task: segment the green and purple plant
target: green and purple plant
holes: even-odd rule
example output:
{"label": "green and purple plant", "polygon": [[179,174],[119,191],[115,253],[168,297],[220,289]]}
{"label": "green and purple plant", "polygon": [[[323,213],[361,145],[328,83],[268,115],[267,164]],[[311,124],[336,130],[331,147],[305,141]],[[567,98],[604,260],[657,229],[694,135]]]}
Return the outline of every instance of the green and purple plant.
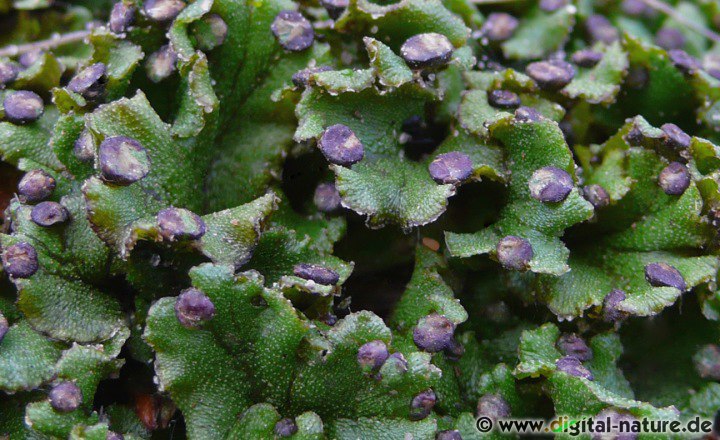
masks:
{"label": "green and purple plant", "polygon": [[[2,208],[0,291],[0,438],[21,439],[449,439],[502,438],[508,434],[478,432],[476,418],[612,417],[618,420],[714,418],[720,409],[720,247],[720,3],[713,0],[606,0],[401,0],[396,2],[363,0],[144,0],[0,0],[0,204]],[[642,433],[618,438],[666,438],[670,435]]]}

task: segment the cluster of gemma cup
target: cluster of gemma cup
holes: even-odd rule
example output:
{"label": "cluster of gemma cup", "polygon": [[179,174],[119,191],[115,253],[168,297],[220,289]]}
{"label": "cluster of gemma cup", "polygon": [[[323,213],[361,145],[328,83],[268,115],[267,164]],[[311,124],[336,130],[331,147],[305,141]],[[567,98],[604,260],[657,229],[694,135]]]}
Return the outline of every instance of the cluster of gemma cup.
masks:
{"label": "cluster of gemma cup", "polygon": [[[417,70],[440,69],[451,61],[454,47],[444,35],[432,33],[414,35],[401,46],[400,53],[409,67]],[[318,146],[325,157],[331,164],[348,167],[362,160],[365,154],[362,142],[350,128],[340,123],[326,128],[318,142]],[[536,170],[528,184],[530,196],[542,203],[556,204],[564,201],[575,186],[575,180],[567,170],[551,166]],[[282,11],[273,22],[273,32],[282,46],[288,51],[303,51],[311,46],[314,35],[310,22],[297,11]],[[459,185],[473,175],[473,162],[467,154],[457,151],[437,155],[430,163],[428,169],[433,180],[440,184]],[[528,63],[526,73],[543,91],[556,91],[568,85],[576,75],[576,68],[570,63],[557,59]],[[496,246],[495,256],[506,269],[523,271],[529,269],[534,255],[531,243],[525,238],[511,235],[502,238]],[[522,106],[520,97],[510,90],[495,89],[488,91],[488,103],[495,108],[514,111],[517,122],[535,122],[543,118],[535,109]],[[691,177],[687,166],[679,162],[672,162],[659,173],[658,184],[666,194],[680,197],[690,185]],[[481,31],[483,37],[495,42],[510,39],[518,25],[517,19],[506,13],[491,13]],[[685,290],[686,284],[678,270],[665,263],[659,262],[646,265],[645,273],[648,284],[657,287],[667,286]],[[332,212],[340,207],[342,199],[332,183],[323,183],[316,189],[315,202],[321,211]],[[690,137],[675,124],[667,123],[662,126],[665,144],[678,151],[685,150],[690,147]],[[581,193],[597,210],[610,204],[610,197],[602,185],[592,184],[581,188]],[[590,49],[581,49],[571,56],[572,62],[578,66],[587,68],[595,66],[602,60],[603,53]],[[600,41],[617,39],[617,35],[605,35],[612,26],[597,15],[589,21],[588,28],[599,36]],[[699,68],[699,64],[681,50],[673,50],[670,55],[676,65],[684,66],[687,71]],[[304,86],[310,74],[331,69],[321,66],[299,72],[292,78],[296,86]],[[542,2],[542,10],[550,12],[566,6],[566,1]],[[335,5],[333,11],[342,11],[342,7]]]}
{"label": "cluster of gemma cup", "polygon": [[[106,137],[98,146],[92,134],[85,129],[74,144],[74,153],[78,160],[92,163],[97,155],[96,165],[103,180],[111,185],[126,186],[142,180],[150,171],[150,158],[145,148],[138,140],[124,136]],[[50,228],[66,223],[69,219],[69,212],[61,203],[47,200],[51,197],[56,185],[55,178],[40,168],[25,174],[18,184],[17,192],[19,200],[24,203],[34,204],[31,214],[32,221],[39,226]],[[147,19],[162,26],[168,26],[188,4],[181,0],[149,0],[144,2],[140,11],[130,4],[121,1],[114,4],[108,22],[108,29],[116,34],[122,34],[130,28],[139,12]],[[182,208],[167,208],[157,214],[157,224],[160,236],[168,240],[197,240],[205,234],[205,225],[198,215]],[[78,94],[91,105],[104,103],[107,78],[107,66],[102,63],[94,63],[78,71],[66,86],[68,91]],[[3,102],[4,118],[13,124],[22,125],[35,122],[43,115],[45,103],[39,95],[29,90],[9,92]],[[2,260],[7,273],[14,278],[28,278],[38,270],[37,253],[30,243],[19,243],[4,249]],[[167,44],[156,53],[149,55],[146,67],[150,78],[156,82],[166,78],[175,71],[177,56]],[[211,30],[211,39],[198,38],[198,44],[207,50],[223,43],[227,32],[227,25],[218,15],[212,14],[203,19]],[[0,87],[17,79],[20,69],[16,63],[0,62]],[[20,64],[27,69],[37,57],[38,53],[29,53],[25,63],[20,55]]]}
{"label": "cluster of gemma cup", "polygon": [[[315,247],[282,269],[282,273],[275,278],[262,272],[266,269],[256,261],[273,258],[273,255],[254,253],[267,230],[280,236],[290,228],[282,222],[292,224],[294,217],[287,215],[290,220],[282,217],[285,206],[279,208],[286,198],[297,197],[291,190],[286,193],[286,182],[274,182],[265,186],[265,190],[278,191],[279,198],[276,194],[265,193],[275,206],[267,212],[278,211],[253,218],[252,230],[255,233],[253,247],[247,252],[250,255],[239,264],[237,260],[229,263],[206,254],[204,245],[216,238],[210,202],[184,205],[182,201],[164,202],[164,195],[155,194],[150,189],[165,165],[155,153],[152,141],[142,136],[115,135],[103,136],[93,123],[98,113],[112,104],[113,62],[91,62],[70,70],[70,73],[62,78],[61,93],[82,104],[83,110],[88,111],[74,143],[69,142],[73,162],[90,171],[78,181],[87,183],[91,181],[109,192],[139,189],[138,192],[150,197],[157,195],[158,208],[131,225],[142,230],[140,239],[148,242],[139,244],[133,249],[137,236],[123,236],[119,251],[110,244],[116,237],[114,235],[109,239],[98,232],[101,228],[93,220],[85,185],[77,185],[77,201],[66,196],[65,185],[68,174],[42,168],[29,160],[30,166],[17,184],[11,206],[21,213],[29,226],[47,236],[74,228],[78,213],[87,208],[88,219],[83,219],[97,236],[101,243],[126,261],[131,252],[136,256],[142,252],[163,254],[163,269],[190,271],[188,277],[183,273],[182,284],[174,284],[171,292],[164,292],[163,295],[173,295],[167,309],[172,328],[190,338],[214,334],[229,318],[223,314],[232,310],[224,303],[225,298],[213,291],[211,284],[198,275],[198,268],[229,269],[232,281],[239,284],[246,281],[269,298],[277,294],[294,318],[299,316],[303,326],[308,325],[312,337],[319,335],[318,340],[303,340],[301,348],[317,343],[320,346],[330,347],[334,342],[328,334],[346,330],[336,324],[346,318],[338,318],[333,313],[354,315],[349,307],[339,306],[338,303],[349,303],[341,294],[351,288],[342,286],[355,263],[347,264],[333,254],[332,247],[338,239],[326,237],[335,233],[328,224],[350,230],[362,222],[354,214],[367,215],[367,227],[400,226],[407,229],[408,221],[396,212],[402,208],[381,206],[369,214],[358,207],[356,189],[348,175],[360,180],[378,178],[373,173],[381,167],[378,164],[402,162],[399,166],[418,171],[419,176],[412,176],[428,188],[427,193],[442,199],[443,210],[432,219],[420,219],[412,227],[422,227],[438,220],[445,210],[456,216],[448,199],[462,190],[463,193],[451,201],[464,200],[465,194],[473,195],[472,190],[485,191],[486,189],[460,187],[471,182],[478,182],[488,176],[483,168],[492,168],[480,160],[471,149],[448,141],[438,146],[442,140],[454,139],[460,135],[487,143],[488,149],[498,153],[498,174],[491,185],[503,185],[513,190],[506,201],[508,207],[517,201],[511,197],[523,200],[523,210],[555,213],[575,209],[571,204],[582,205],[587,217],[549,234],[561,244],[559,246],[574,257],[586,251],[585,244],[578,244],[580,250],[576,255],[574,246],[583,240],[571,234],[577,231],[572,229],[567,236],[562,236],[572,226],[585,222],[594,227],[593,222],[603,222],[602,215],[612,209],[623,196],[617,196],[617,189],[601,180],[602,184],[586,178],[595,165],[603,160],[600,156],[590,158],[587,169],[575,165],[575,160],[582,161],[570,145],[573,127],[563,126],[563,116],[550,117],[551,112],[529,103],[528,94],[551,105],[556,105],[567,116],[577,98],[567,96],[566,88],[589,70],[606,61],[608,47],[623,38],[604,15],[592,14],[582,19],[580,32],[586,34],[591,45],[568,45],[575,50],[567,54],[562,51],[519,59],[512,70],[492,61],[494,51],[513,38],[521,28],[526,18],[517,18],[508,12],[492,12],[482,17],[482,24],[477,25],[475,33],[467,32],[492,56],[478,60],[473,58],[469,70],[476,73],[494,73],[513,71],[506,76],[517,75],[509,80],[498,75],[492,79],[492,85],[485,88],[465,85],[469,89],[458,92],[458,107],[472,100],[468,96],[480,96],[482,110],[498,116],[499,122],[477,123],[474,133],[467,125],[459,109],[454,109],[448,124],[450,134],[446,132],[438,135],[441,139],[429,139],[417,157],[412,156],[416,151],[406,145],[402,137],[414,138],[410,133],[424,123],[419,115],[403,121],[407,115],[392,122],[396,127],[402,124],[402,134],[398,142],[398,153],[378,154],[364,130],[366,121],[356,110],[355,120],[330,114],[326,118],[320,117],[295,132],[294,146],[282,152],[282,162],[288,155],[294,161],[294,153],[314,155],[313,160],[322,160],[319,182],[313,181],[302,209],[313,211],[300,221],[317,221],[318,229],[328,228],[322,232],[330,244],[312,245],[329,247],[329,251],[318,251]],[[446,249],[437,252],[442,247],[437,240],[428,240],[436,245],[434,248],[419,237],[427,231],[429,235],[439,232],[428,227],[418,234],[415,272],[407,290],[414,288],[415,277],[420,273],[443,285],[428,307],[419,307],[420,313],[405,321],[390,315],[386,329],[388,337],[375,335],[362,340],[354,335],[356,345],[349,350],[351,367],[369,388],[384,389],[395,374],[407,378],[416,372],[414,363],[423,360],[429,376],[454,370],[460,378],[464,360],[469,359],[470,344],[477,341],[465,338],[481,331],[461,325],[470,315],[453,295],[465,280],[450,280],[456,270],[465,276],[477,267],[490,268],[489,272],[502,273],[502,282],[517,283],[531,291],[543,281],[560,278],[545,266],[543,241],[534,235],[537,231],[525,225],[495,227],[492,223],[481,224],[481,233],[487,232],[491,243],[483,242],[483,250],[470,256],[487,255],[487,259],[467,260],[467,267],[462,266],[461,257],[452,253],[447,237],[453,233],[441,229],[446,235]],[[599,297],[588,300],[588,305],[570,318],[579,317],[580,324],[566,322],[557,326],[560,329],[547,350],[561,354],[543,365],[541,373],[534,372],[523,377],[520,367],[507,373],[514,385],[529,376],[535,385],[552,377],[555,372],[563,373],[560,377],[577,381],[589,387],[596,386],[601,389],[606,379],[594,360],[603,359],[601,344],[589,336],[597,330],[618,336],[622,325],[630,324],[629,300],[634,294],[634,286],[604,286]],[[120,42],[136,29],[150,23],[162,31],[161,43],[139,58],[144,59],[143,86],[147,83],[150,87],[172,87],[187,80],[188,61],[182,51],[172,45],[172,31],[177,31],[174,26],[185,17],[180,15],[190,6],[198,6],[202,0],[182,0],[117,1],[109,11],[109,19],[102,32],[108,32]],[[324,11],[301,4],[298,10],[275,10],[264,18],[268,23],[264,28],[267,38],[273,44],[273,63],[284,56],[313,58],[315,50],[322,55],[319,44],[333,48],[334,41],[327,34],[336,22],[342,35],[337,38],[342,39],[355,32],[354,26],[360,26],[350,20],[350,24],[343,24],[342,18],[358,12],[350,8],[362,8],[349,0],[318,0]],[[661,164],[652,172],[652,191],[668,200],[677,201],[696,190],[697,172],[690,149],[698,142],[675,123],[658,123],[659,129],[652,129],[652,140],[646,127],[628,118],[627,125],[633,125],[614,139],[624,143],[622,148],[642,150],[650,143]],[[463,44],[459,40],[424,28],[409,36],[403,33],[403,37],[385,46],[394,55],[393,62],[399,61],[408,78],[402,91],[411,90],[431,94],[442,88],[438,79],[440,74],[457,67],[459,77],[464,78],[464,61],[458,57]],[[431,434],[436,440],[462,440],[465,434],[449,408],[454,403],[445,400],[447,390],[441,388],[442,384],[425,384],[410,391],[404,400],[393,407],[390,420],[409,419],[416,426],[432,421],[436,428]],[[567,165],[533,164],[530,170],[516,171],[508,158],[512,153],[510,143],[502,140],[499,132],[512,129],[528,129],[527,134],[537,127],[552,127],[568,153]],[[4,272],[18,286],[34,281],[30,279],[46,273],[51,265],[45,266],[46,250],[31,236],[17,240],[12,229],[15,225],[8,226],[9,244],[3,246],[1,257]],[[27,90],[14,90],[0,95],[3,96],[0,119],[14,127],[30,128],[43,124],[43,120],[56,117],[48,110],[53,105],[48,96],[51,96],[30,86]],[[671,252],[654,252],[651,260],[644,260],[634,274],[643,288],[662,288],[662,292],[679,292],[679,295],[703,284],[687,274],[688,271],[680,264],[672,263]],[[306,62],[307,67],[288,73],[282,86],[273,90],[272,101],[303,100],[316,95],[341,101],[343,93],[337,94],[333,84],[322,84],[318,78],[332,78],[315,74],[331,73],[337,70],[329,65],[316,65],[316,60]],[[59,417],[73,414],[75,411],[96,412],[95,397],[86,391],[81,380],[69,379],[57,374],[39,386],[46,390],[42,394],[43,402]],[[220,15],[228,11],[210,5],[202,17],[192,23],[203,31],[192,36],[193,50],[200,51],[192,55],[207,64],[197,63],[200,68],[207,68],[210,88],[216,86],[209,52],[227,41],[239,44],[230,38],[228,25]],[[690,81],[690,76],[702,72],[720,81],[720,59],[715,70],[696,59],[685,51],[684,33],[664,27],[654,34],[654,44],[663,49],[676,74],[678,70]],[[511,399],[499,390],[487,391],[490,385],[471,397],[461,396],[471,403],[469,411],[475,419],[481,416],[493,420],[522,416]],[[305,429],[298,410],[305,410],[301,399],[297,409],[286,403],[271,402],[279,416],[272,421],[272,434],[275,438],[291,438]],[[39,56],[37,53],[23,53],[16,61],[0,61],[0,90],[13,83]],[[708,344],[696,361],[696,367],[701,377],[720,381],[720,348]],[[131,334],[151,352],[149,366],[159,355],[148,336],[152,331],[144,332],[144,329],[149,329],[149,310],[163,300],[159,295],[148,300],[145,316],[137,319],[140,334]],[[385,85],[381,77],[381,68],[373,64],[371,85],[361,90],[381,101],[386,96],[393,96],[399,88]],[[594,417],[611,419],[615,422],[638,420],[637,413],[608,404]],[[573,8],[569,0],[539,0],[536,7],[546,15],[567,8]],[[15,317],[0,313],[0,343],[13,327]],[[169,400],[177,398],[172,393],[176,391],[157,386],[164,378],[157,371],[153,391]],[[441,269],[424,269],[420,255],[422,252],[434,251],[431,257],[443,262],[437,264]],[[562,322],[566,317],[552,308],[545,318],[532,317],[522,324],[531,324],[539,319],[555,319],[558,316]],[[720,208],[709,211],[710,220],[704,219],[720,231]],[[303,301],[317,301],[319,312],[310,308],[306,320]],[[325,350],[310,362],[325,362],[333,354]],[[376,196],[372,181],[363,189],[373,193],[360,195],[370,199]],[[624,81],[632,81],[627,66],[622,71],[619,89]],[[107,431],[107,440],[123,440],[123,434]],[[431,125],[434,116],[429,105],[422,110]],[[135,311],[122,311],[125,320],[132,323]],[[367,37],[366,40],[382,39],[383,33],[376,34],[377,26],[367,26],[378,39]],[[294,116],[300,121],[306,110],[298,106]],[[511,306],[517,309],[529,305],[524,298]],[[156,111],[163,116],[158,118],[167,127],[174,128],[173,124],[165,122],[166,116],[162,111]],[[330,416],[325,433],[337,428]],[[303,370],[306,359],[298,361],[299,368],[293,364],[289,369]],[[272,311],[267,301],[258,295],[258,303]],[[537,303],[544,301],[540,296],[546,293],[531,292]],[[80,211],[72,203],[81,200],[86,203]],[[252,403],[269,405],[270,401],[248,399]],[[494,215],[502,216],[506,207],[497,207]],[[593,143],[597,139],[589,137],[588,143],[600,149],[603,146]],[[367,128],[378,122],[367,117]],[[177,260],[165,260],[165,255],[177,255]],[[261,162],[269,168],[271,161],[263,157]],[[174,133],[167,135],[173,144],[177,140]],[[622,1],[625,8],[630,8],[633,1]],[[373,13],[361,20],[377,20]],[[181,78],[179,81],[166,81],[174,75]],[[240,273],[240,267],[247,263],[247,272]],[[335,175],[338,183],[329,181],[328,176]],[[233,239],[226,239],[224,245],[231,247]],[[220,109],[225,96],[219,93]],[[465,230],[477,225],[461,224]],[[570,267],[570,257],[561,262]],[[531,332],[522,327],[522,337]],[[154,97],[147,94],[152,108]],[[483,219],[482,222],[496,221],[497,218]],[[491,305],[480,313],[490,313]],[[226,212],[236,205],[222,207]],[[497,58],[504,61],[513,62],[503,56]],[[299,139],[302,135],[312,132],[307,138]],[[364,53],[357,60],[366,61]],[[429,296],[418,300],[430,302]],[[320,21],[318,17],[329,18],[329,21]],[[689,130],[680,120],[675,122]],[[208,184],[204,179],[197,187]],[[460,298],[468,293],[463,291],[457,297]],[[502,7],[496,10],[516,10]],[[307,234],[308,241],[316,239]],[[181,408],[184,418],[187,409]],[[440,297],[448,290],[448,297]],[[325,415],[318,411],[325,423]],[[254,61],[248,56],[248,65]],[[376,192],[385,192],[385,186]],[[378,322],[384,323],[384,318],[378,318]],[[289,168],[297,164],[284,164]],[[289,366],[296,358],[287,361]],[[371,58],[371,63],[381,63]],[[442,104],[442,99],[432,104]],[[398,131],[393,127],[393,137]],[[523,184],[513,186],[518,180]],[[117,256],[109,253],[111,260]],[[289,211],[296,209],[293,203]],[[453,274],[445,277],[445,271]],[[128,290],[136,289],[128,284]],[[394,5],[387,7],[392,12]],[[357,92],[351,88],[349,94]],[[455,219],[448,220],[450,226]],[[519,353],[524,347],[515,349]],[[482,379],[488,381],[489,374]],[[599,227],[600,234],[606,233]],[[181,149],[182,142],[176,142]],[[578,142],[578,147],[586,147]],[[238,418],[246,415],[238,413]],[[388,219],[381,218],[384,213]]]}
{"label": "cluster of gemma cup", "polygon": [[[124,136],[107,137],[98,144],[91,133],[86,130],[77,138],[73,151],[79,161],[94,163],[103,181],[110,185],[127,186],[139,181],[149,174],[151,165],[148,153],[138,140]],[[41,169],[34,169],[27,172],[17,184],[17,198],[22,203],[31,205],[30,218],[33,223],[43,228],[60,228],[71,220],[69,212],[62,201],[51,201],[57,185],[56,178]],[[186,209],[172,207],[161,210],[157,215],[158,234],[166,241],[199,240],[205,234],[205,225],[200,216]],[[90,107],[102,104],[106,99],[107,67],[104,63],[95,63],[78,70],[66,85],[66,89],[84,99]],[[28,89],[7,93],[1,105],[5,120],[16,125],[32,124],[42,118],[46,104],[38,94]],[[13,280],[32,277],[39,269],[38,253],[31,243],[19,242],[3,248],[2,263],[5,271]],[[212,317],[214,310],[213,306],[202,293],[194,289],[188,289],[178,296],[177,318],[183,325],[194,326]],[[53,386],[48,393],[49,406],[59,413],[72,413],[84,405],[89,405],[79,386],[71,381],[62,381]],[[166,27],[187,5],[182,0],[149,0],[144,2],[140,13],[149,20]],[[148,57],[146,66],[148,75],[155,82],[165,79],[175,71],[177,58],[171,47],[167,45]],[[115,3],[111,11],[107,27],[111,32],[121,35],[132,25],[138,12],[134,5],[122,1]],[[24,68],[30,67],[39,57],[39,52],[20,55],[18,64],[11,62],[0,62],[0,88],[13,82]],[[223,43],[228,26],[218,15],[208,15],[204,21],[211,28],[210,39],[198,38],[198,44],[207,50]],[[8,320],[0,312],[0,342],[9,330]],[[108,430],[106,440],[123,440],[124,435]]]}
{"label": "cluster of gemma cup", "polygon": [[[592,49],[581,49],[571,55],[571,63],[558,58],[528,63],[525,72],[541,90],[553,93],[567,86],[576,76],[576,67],[592,68],[602,61],[603,53]],[[450,61],[454,49],[451,42],[443,35],[429,33],[412,36],[400,47],[400,54],[410,68],[416,70],[440,69]],[[362,142],[350,128],[340,123],[326,128],[318,141],[319,150],[331,164],[348,167],[362,160],[365,154]],[[541,203],[552,205],[562,203],[576,187],[576,180],[569,170],[548,166],[535,170],[528,183],[528,191],[531,197]],[[455,348],[462,356],[462,348],[452,336],[456,326],[444,316],[431,314],[420,321],[413,331],[413,339],[418,348],[431,353],[445,351],[449,356]],[[283,11],[275,20],[273,31],[281,45],[290,52],[309,48],[313,37],[312,26],[301,14],[293,11]],[[474,174],[472,159],[465,153],[454,151],[437,155],[430,163],[428,170],[433,180],[439,184],[460,185]],[[582,363],[592,359],[593,353],[584,340],[575,334],[565,334],[556,343],[564,356],[557,360],[556,367],[559,371],[591,381],[594,374]],[[524,272],[530,268],[534,255],[533,245],[525,238],[508,234],[498,242],[494,255],[504,268]],[[358,362],[366,373],[380,376],[379,370],[388,362],[406,369],[406,363],[401,353],[390,353],[384,341],[376,340],[363,345],[357,353]],[[535,109],[522,106],[519,95],[511,90],[494,89],[487,92],[488,104],[497,109],[514,111],[517,123],[534,123],[544,118]],[[669,196],[681,196],[691,184],[690,172],[684,163],[672,162],[659,173],[657,184]],[[684,292],[687,285],[681,273],[671,265],[661,261],[645,265],[645,279],[652,287],[672,287]],[[519,24],[517,19],[507,13],[491,13],[481,31],[482,37],[496,43],[509,39]],[[494,420],[511,416],[509,404],[498,394],[485,394],[478,402],[476,417],[487,416]],[[317,187],[314,200],[320,211],[331,212],[340,208],[341,198],[332,183],[323,183]],[[618,306],[626,297],[626,292],[614,288],[603,300],[604,321],[617,323],[628,316]],[[675,124],[667,123],[662,126],[664,144],[677,152],[685,152],[690,146],[691,138]],[[594,40],[608,43],[618,39],[617,32],[603,16],[593,16],[587,21],[588,31]],[[596,210],[608,206],[611,199],[606,189],[597,184],[589,184],[577,190]],[[436,394],[430,389],[419,394],[411,402],[411,418],[417,420],[426,417],[436,402]],[[700,68],[700,64],[682,50],[670,48],[670,57],[675,66],[688,73]],[[292,82],[299,87],[305,86],[311,74],[332,69],[322,66],[298,72]],[[596,416],[611,419],[615,422],[635,419],[630,413],[608,409]],[[539,7],[548,12],[567,6],[567,2],[542,0]],[[461,439],[459,431],[449,430],[438,433],[436,438],[444,440]],[[335,19],[348,5],[324,4]],[[633,139],[631,132],[626,139],[632,145],[640,145],[642,139]]]}
{"label": "cluster of gemma cup", "polygon": [[[454,338],[455,324],[444,316],[435,313],[427,316],[419,321],[417,325],[413,330],[413,340],[418,348],[429,353],[435,353],[445,351],[449,356],[462,355],[462,347]],[[360,347],[357,353],[357,361],[363,371],[379,380],[382,376],[379,370],[387,368],[403,371],[407,371],[408,367],[407,361],[401,352],[390,353],[386,344],[380,340],[375,340],[366,343]],[[410,403],[410,419],[415,420],[421,420],[429,416],[436,403],[436,394],[431,388],[415,395]]]}

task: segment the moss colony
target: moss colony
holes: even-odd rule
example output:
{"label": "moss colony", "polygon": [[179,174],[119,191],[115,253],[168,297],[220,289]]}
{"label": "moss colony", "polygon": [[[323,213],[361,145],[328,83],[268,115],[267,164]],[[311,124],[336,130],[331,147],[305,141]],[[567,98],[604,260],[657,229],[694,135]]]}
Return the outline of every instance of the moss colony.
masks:
{"label": "moss colony", "polygon": [[714,0],[659,3],[655,0],[591,1],[371,0],[194,0],[96,1],[0,0],[0,200],[3,206],[0,283],[0,438],[21,439],[470,439],[502,435],[477,431],[475,418],[611,415],[616,420],[713,418],[720,407],[720,293],[717,286],[720,213],[720,3]]}

